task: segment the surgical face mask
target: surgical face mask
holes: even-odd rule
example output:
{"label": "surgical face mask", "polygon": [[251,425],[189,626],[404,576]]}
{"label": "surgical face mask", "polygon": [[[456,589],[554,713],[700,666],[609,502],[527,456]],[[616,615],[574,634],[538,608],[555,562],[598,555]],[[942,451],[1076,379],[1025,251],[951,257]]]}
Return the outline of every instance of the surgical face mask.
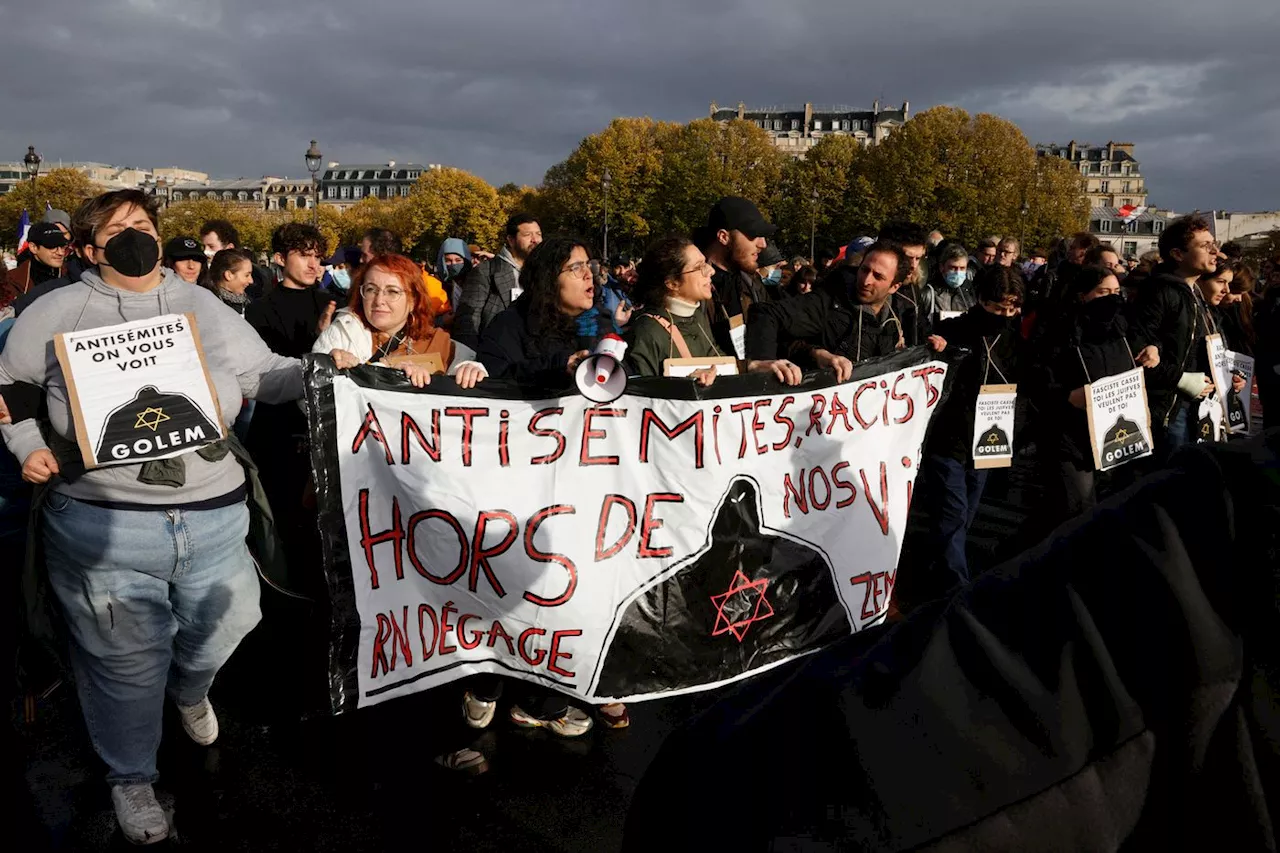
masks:
{"label": "surgical face mask", "polygon": [[465,265],[464,263],[456,263],[454,264],[447,264],[445,268],[446,270],[446,278],[449,280],[456,278],[461,275],[464,269]]}
{"label": "surgical face mask", "polygon": [[335,269],[330,272],[335,286],[344,291],[350,290],[351,278],[350,271],[345,269]]}
{"label": "surgical face mask", "polygon": [[967,280],[967,271],[963,270],[954,270],[944,273],[944,280],[949,287],[954,289],[962,286]]}
{"label": "surgical face mask", "polygon": [[207,259],[212,260],[216,253],[216,251],[207,247],[203,249],[204,254]]}
{"label": "surgical face mask", "polygon": [[779,269],[775,268],[769,272],[766,276],[763,277],[763,281],[767,284],[775,285],[780,283],[783,275]]}
{"label": "surgical face mask", "polygon": [[156,238],[146,233],[133,228],[127,228],[112,237],[102,249],[104,256],[103,263],[122,275],[135,278],[146,276],[154,270],[160,259],[160,249]]}

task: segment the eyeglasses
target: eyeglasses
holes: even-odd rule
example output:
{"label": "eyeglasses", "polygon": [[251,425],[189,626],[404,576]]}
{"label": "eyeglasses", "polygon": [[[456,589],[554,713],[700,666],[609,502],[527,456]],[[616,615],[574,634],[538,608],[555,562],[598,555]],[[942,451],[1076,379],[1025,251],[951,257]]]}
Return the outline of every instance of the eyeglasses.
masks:
{"label": "eyeglasses", "polygon": [[589,261],[579,261],[568,265],[567,267],[562,268],[561,273],[566,273],[578,277],[587,277],[592,275]]}
{"label": "eyeglasses", "polygon": [[712,275],[714,271],[714,268],[710,263],[704,262],[688,270],[683,270],[680,274],[681,276],[696,273],[704,275]]}
{"label": "eyeglasses", "polygon": [[379,295],[383,296],[387,302],[397,302],[404,298],[405,294],[403,290],[396,288],[390,288],[382,289],[371,286],[365,286],[359,291],[363,299],[371,301],[376,300]]}
{"label": "eyeglasses", "polygon": [[1219,247],[1216,240],[1211,240],[1205,243],[1198,243],[1192,246],[1193,249],[1204,249],[1215,253]]}

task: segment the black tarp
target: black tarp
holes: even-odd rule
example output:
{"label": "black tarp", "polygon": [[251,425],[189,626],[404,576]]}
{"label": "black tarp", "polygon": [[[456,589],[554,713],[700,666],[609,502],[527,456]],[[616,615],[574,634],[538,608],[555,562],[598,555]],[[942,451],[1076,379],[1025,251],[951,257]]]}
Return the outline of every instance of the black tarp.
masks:
{"label": "black tarp", "polygon": [[1188,449],[1160,471],[949,598],[920,607],[868,649],[857,635],[784,670],[750,681],[667,740],[639,787],[627,823],[626,849],[1013,851],[1170,850],[1276,851],[1280,780],[1280,431],[1260,439]]}

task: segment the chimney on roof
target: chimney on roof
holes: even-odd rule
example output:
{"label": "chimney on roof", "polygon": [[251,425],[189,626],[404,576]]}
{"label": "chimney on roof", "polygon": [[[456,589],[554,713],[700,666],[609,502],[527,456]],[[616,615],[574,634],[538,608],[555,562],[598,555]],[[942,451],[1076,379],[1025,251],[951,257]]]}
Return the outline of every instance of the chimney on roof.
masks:
{"label": "chimney on roof", "polygon": [[803,130],[803,135],[808,138],[811,134],[813,114],[813,105],[810,101],[805,104],[805,112]]}
{"label": "chimney on roof", "polygon": [[1109,141],[1107,145],[1107,161],[1110,162],[1114,160],[1115,147],[1115,143],[1113,141]]}
{"label": "chimney on roof", "polygon": [[710,104],[709,113],[710,117],[714,118],[718,110],[718,104],[713,100]]}
{"label": "chimney on roof", "polygon": [[396,161],[392,160],[388,162],[388,167],[390,168],[394,168],[396,164]]}
{"label": "chimney on roof", "polygon": [[737,117],[740,121],[745,118],[745,104],[740,101],[738,105],[737,112]]}
{"label": "chimney on roof", "polygon": [[339,166],[339,162],[335,161],[331,161],[327,163],[327,168],[331,169],[335,168]]}
{"label": "chimney on roof", "polygon": [[909,116],[909,101],[904,101],[902,106],[903,120],[907,120]]}
{"label": "chimney on roof", "polygon": [[880,103],[879,99],[875,99],[873,103],[873,112],[876,116],[880,111]]}

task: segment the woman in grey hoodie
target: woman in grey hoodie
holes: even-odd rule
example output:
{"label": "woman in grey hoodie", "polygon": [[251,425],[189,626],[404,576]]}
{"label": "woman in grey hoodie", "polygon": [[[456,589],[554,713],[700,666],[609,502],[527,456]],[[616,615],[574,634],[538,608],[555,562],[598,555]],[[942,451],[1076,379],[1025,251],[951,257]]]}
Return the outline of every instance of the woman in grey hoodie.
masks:
{"label": "woman in grey hoodie", "polygon": [[[107,766],[113,804],[124,835],[133,843],[152,843],[168,836],[169,826],[152,790],[166,693],[174,700],[187,735],[204,746],[218,738],[218,722],[206,694],[217,672],[260,618],[258,581],[247,545],[246,472],[223,442],[201,445],[176,458],[85,469],[80,460],[70,393],[52,342],[58,334],[177,314],[194,315],[224,426],[234,421],[244,398],[284,403],[302,396],[300,361],[273,354],[249,325],[207,289],[192,287],[160,264],[156,208],[151,196],[125,189],[89,200],[75,214],[72,230],[97,270],[85,272],[80,285],[55,290],[32,304],[15,323],[0,357],[0,386],[23,382],[43,389],[50,429],[30,419],[1,428],[8,448],[23,465],[23,478],[48,489],[43,510],[43,542],[49,581],[65,616],[72,643],[72,665],[90,741]],[[177,412],[185,396],[172,393],[156,398]],[[140,413],[136,421],[120,428],[157,431]],[[161,418],[159,402],[147,399],[153,418]]]}

